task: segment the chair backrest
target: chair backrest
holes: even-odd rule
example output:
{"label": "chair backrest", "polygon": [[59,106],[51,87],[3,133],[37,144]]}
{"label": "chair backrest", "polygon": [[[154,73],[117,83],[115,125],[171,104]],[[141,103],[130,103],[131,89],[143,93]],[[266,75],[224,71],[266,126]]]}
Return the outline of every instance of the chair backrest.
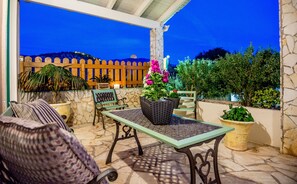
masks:
{"label": "chair backrest", "polygon": [[197,91],[177,91],[177,92],[180,96],[181,100],[185,101],[188,100],[194,102],[196,104],[197,97],[196,92]]}
{"label": "chair backrest", "polygon": [[103,104],[117,103],[118,101],[118,100],[115,89],[100,89],[98,90],[92,90],[94,102],[95,104],[99,103],[105,105]]}
{"label": "chair backrest", "polygon": [[[2,173],[4,164],[8,174],[9,172],[9,177],[5,177],[6,179],[11,177],[18,183],[28,183],[32,184],[39,183],[88,183],[100,173],[99,169],[96,163],[79,142],[72,134],[54,124],[48,124],[44,125],[35,121],[5,116],[0,116],[0,155],[1,161],[0,168]],[[0,183],[7,181],[2,178],[0,174]],[[15,182],[7,182],[11,184]]]}

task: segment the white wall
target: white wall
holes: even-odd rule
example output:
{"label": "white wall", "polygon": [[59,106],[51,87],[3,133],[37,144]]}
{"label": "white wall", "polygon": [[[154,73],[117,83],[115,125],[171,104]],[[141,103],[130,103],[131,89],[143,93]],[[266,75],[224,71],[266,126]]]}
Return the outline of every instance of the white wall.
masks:
{"label": "white wall", "polygon": [[[260,144],[270,145],[276,147],[281,147],[281,114],[280,110],[263,109],[247,107],[253,116],[256,122],[251,129],[249,136],[249,141]],[[207,102],[203,102],[199,101],[197,106],[197,110],[198,118],[208,122],[220,123],[219,116],[223,115],[223,110],[229,110],[229,105]]]}

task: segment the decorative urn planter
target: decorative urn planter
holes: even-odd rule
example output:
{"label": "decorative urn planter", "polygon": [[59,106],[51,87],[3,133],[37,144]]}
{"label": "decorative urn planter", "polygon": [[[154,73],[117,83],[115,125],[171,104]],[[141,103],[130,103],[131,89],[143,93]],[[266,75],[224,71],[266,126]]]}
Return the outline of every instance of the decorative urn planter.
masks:
{"label": "decorative urn planter", "polygon": [[50,106],[51,106],[59,113],[64,120],[65,124],[67,122],[71,114],[71,102],[64,102],[66,103],[50,104]]}
{"label": "decorative urn planter", "polygon": [[255,122],[249,122],[235,121],[222,119],[221,116],[219,119],[223,125],[235,128],[235,130],[227,133],[224,138],[224,145],[232,150],[243,151],[247,150],[248,134],[249,136],[250,129]]}
{"label": "decorative urn planter", "polygon": [[155,125],[165,125],[170,123],[173,112],[174,106],[173,107],[173,102],[170,100],[165,99],[161,99],[157,101],[151,101],[147,99],[144,97],[140,97],[140,101],[141,109],[145,117],[146,117]]}

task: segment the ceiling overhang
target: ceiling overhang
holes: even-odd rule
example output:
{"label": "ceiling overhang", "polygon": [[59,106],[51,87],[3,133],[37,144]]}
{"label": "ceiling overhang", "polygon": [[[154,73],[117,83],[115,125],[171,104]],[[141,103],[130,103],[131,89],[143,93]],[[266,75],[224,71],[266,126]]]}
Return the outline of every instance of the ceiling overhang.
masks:
{"label": "ceiling overhang", "polygon": [[156,28],[164,25],[171,17],[185,6],[190,0],[25,0],[28,2],[33,2],[64,9],[70,11],[72,11],[90,15],[106,19],[108,19],[147,28]]}

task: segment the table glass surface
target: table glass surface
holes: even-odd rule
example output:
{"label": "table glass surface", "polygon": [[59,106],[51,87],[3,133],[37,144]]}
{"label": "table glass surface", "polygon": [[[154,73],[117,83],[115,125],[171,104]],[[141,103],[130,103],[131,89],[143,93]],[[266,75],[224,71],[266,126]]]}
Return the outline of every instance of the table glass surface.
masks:
{"label": "table glass surface", "polygon": [[179,116],[173,115],[170,124],[166,125],[155,125],[150,122],[142,113],[141,109],[129,109],[127,110],[103,111],[103,114],[117,121],[133,128],[139,131],[141,131],[151,136],[169,144],[177,148],[180,148],[198,143],[223,135],[228,132],[233,130],[233,128],[228,127],[217,124],[212,123],[208,123],[193,119],[185,118]]}

